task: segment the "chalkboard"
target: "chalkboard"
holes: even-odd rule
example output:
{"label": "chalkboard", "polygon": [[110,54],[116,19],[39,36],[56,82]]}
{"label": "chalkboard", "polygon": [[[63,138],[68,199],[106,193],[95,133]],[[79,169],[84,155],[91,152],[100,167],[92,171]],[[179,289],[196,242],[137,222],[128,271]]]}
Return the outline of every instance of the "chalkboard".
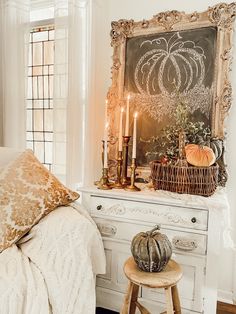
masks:
{"label": "chalkboard", "polygon": [[188,109],[191,121],[200,121],[204,123],[205,127],[210,127],[211,123],[214,84],[217,30],[214,26],[201,28],[145,35],[128,38],[126,42],[124,87],[125,91],[131,93],[132,111],[139,111],[138,130],[138,144],[137,159],[140,166],[145,166],[152,160],[158,157],[156,152],[161,153],[160,144],[157,148],[158,139],[161,135],[162,130],[167,126],[171,126],[174,122],[174,114],[179,103],[184,104]]}
{"label": "chalkboard", "polygon": [[139,179],[150,180],[150,169],[149,162],[164,157],[161,161],[170,161],[173,165],[178,157],[178,134],[184,129],[186,133],[186,142],[199,144],[204,142],[214,148],[214,141],[222,142],[223,148],[220,154],[216,153],[219,170],[219,184],[225,186],[227,179],[227,173],[224,160],[225,119],[232,105],[233,91],[230,75],[233,53],[233,33],[235,18],[236,3],[219,3],[202,12],[194,12],[186,13],[182,11],[174,10],[156,13],[151,18],[138,21],[131,19],[121,19],[117,21],[112,21],[110,34],[113,51],[111,74],[112,74],[112,83],[107,94],[110,129],[110,149],[109,158],[114,170],[109,169],[109,173],[115,178],[116,170],[120,111],[126,106],[128,93],[130,94],[130,135],[132,135],[132,115],[133,111],[138,111],[137,154],[137,175]]}

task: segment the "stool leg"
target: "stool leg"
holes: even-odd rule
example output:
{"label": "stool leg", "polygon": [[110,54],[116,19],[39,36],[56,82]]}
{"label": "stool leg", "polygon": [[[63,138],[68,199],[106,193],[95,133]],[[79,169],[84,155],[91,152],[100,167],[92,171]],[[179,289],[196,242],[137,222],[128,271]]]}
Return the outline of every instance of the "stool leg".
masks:
{"label": "stool leg", "polygon": [[129,312],[129,308],[131,293],[131,283],[132,282],[128,281],[128,285],[124,301],[121,312],[120,314],[128,314]]}
{"label": "stool leg", "polygon": [[178,291],[177,285],[176,285],[171,288],[172,296],[173,303],[174,309],[174,313],[177,314],[181,314],[181,308],[179,296]]}
{"label": "stool leg", "polygon": [[126,293],[123,306],[121,312],[121,314],[135,314],[136,304],[137,298],[138,296],[139,286],[129,281],[128,284],[127,292]]}
{"label": "stool leg", "polygon": [[165,288],[166,299],[167,309],[167,314],[174,314],[173,308],[172,295],[171,291],[171,287],[167,287],[169,288]]}
{"label": "stool leg", "polygon": [[136,304],[136,305],[138,308],[141,314],[151,314],[146,308],[137,301]]}
{"label": "stool leg", "polygon": [[131,299],[130,303],[129,314],[135,314],[137,299],[138,298],[139,286],[133,283],[132,284],[132,290]]}

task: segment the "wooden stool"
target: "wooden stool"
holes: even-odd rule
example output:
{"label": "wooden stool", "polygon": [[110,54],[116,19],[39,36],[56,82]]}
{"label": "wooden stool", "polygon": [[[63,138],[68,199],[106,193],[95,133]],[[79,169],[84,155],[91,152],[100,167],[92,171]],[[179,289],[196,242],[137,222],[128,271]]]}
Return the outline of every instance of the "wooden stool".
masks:
{"label": "wooden stool", "polygon": [[178,263],[172,260],[170,260],[165,269],[161,272],[157,273],[153,272],[154,273],[145,272],[138,268],[132,256],[125,263],[124,268],[124,272],[127,278],[129,279],[128,288],[125,298],[121,314],[134,314],[137,306],[142,314],[151,314],[148,310],[137,301],[139,289],[139,286],[150,288],[164,288],[165,290],[167,306],[167,311],[164,313],[171,314],[181,314],[181,308],[178,294],[177,283],[182,277],[182,271]]}

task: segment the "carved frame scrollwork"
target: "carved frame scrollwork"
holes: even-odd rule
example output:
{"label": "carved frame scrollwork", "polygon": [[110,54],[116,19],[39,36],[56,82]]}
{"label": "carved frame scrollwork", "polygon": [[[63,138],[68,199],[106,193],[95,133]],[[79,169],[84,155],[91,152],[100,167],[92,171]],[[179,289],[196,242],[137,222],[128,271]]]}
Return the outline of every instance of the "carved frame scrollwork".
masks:
{"label": "carved frame scrollwork", "polygon": [[[236,16],[236,1],[230,4],[224,3],[220,3],[203,12],[199,12],[187,13],[174,10],[159,13],[155,15],[149,20],[136,21],[122,19],[116,22],[111,22],[111,45],[113,48],[112,83],[108,93],[108,98],[109,102],[108,113],[111,118],[111,134],[116,138],[118,134],[118,124],[114,115],[114,109],[124,104],[124,84],[125,62],[125,54],[126,40],[130,37],[174,31],[188,30],[206,27],[216,27],[217,31],[215,69],[213,105],[211,132],[212,130],[212,137],[225,140],[225,129],[224,122],[232,103],[232,87],[230,83],[229,73],[231,68],[232,58],[233,30],[233,26]],[[220,184],[224,186],[227,179],[223,157],[220,162],[222,178],[220,178]],[[110,151],[115,150],[114,146]]]}

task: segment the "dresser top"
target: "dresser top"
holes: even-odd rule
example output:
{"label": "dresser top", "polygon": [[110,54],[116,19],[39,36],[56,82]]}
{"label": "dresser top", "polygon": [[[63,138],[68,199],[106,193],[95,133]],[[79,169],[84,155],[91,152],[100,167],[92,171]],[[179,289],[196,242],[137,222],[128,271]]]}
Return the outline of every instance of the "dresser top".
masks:
{"label": "dresser top", "polygon": [[198,208],[199,209],[222,208],[226,206],[227,200],[225,189],[222,188],[217,190],[213,196],[207,197],[193,195],[181,194],[165,191],[156,191],[153,189],[149,189],[145,187],[141,186],[141,192],[133,192],[122,190],[117,189],[107,190],[100,190],[95,186],[90,186],[88,187],[83,187],[78,189],[78,192],[87,193],[95,196],[102,197],[122,199],[135,201],[139,201],[152,203],[156,203],[168,205],[172,205],[184,207]]}

